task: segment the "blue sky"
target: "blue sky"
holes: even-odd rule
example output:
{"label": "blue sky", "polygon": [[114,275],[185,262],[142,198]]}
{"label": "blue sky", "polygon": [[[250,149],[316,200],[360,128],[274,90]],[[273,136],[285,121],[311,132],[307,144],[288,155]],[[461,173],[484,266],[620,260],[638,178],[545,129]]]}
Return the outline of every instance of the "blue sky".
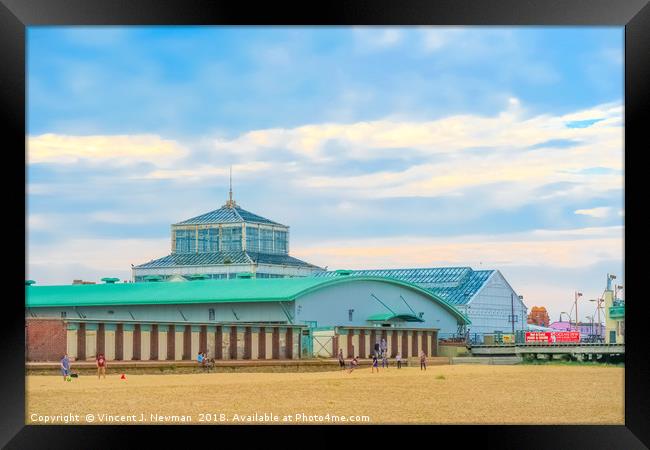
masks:
{"label": "blue sky", "polygon": [[226,198],[228,166],[233,165],[236,199],[244,208],[291,226],[291,253],[308,261],[332,268],[416,267],[447,265],[499,268],[524,297],[528,306],[545,305],[558,316],[578,288],[593,298],[602,292],[607,271],[622,275],[623,200],[623,28],[607,27],[353,27],[29,27],[28,32],[28,273],[41,284],[68,283],[74,278],[129,277],[129,266],[169,253],[169,224],[220,207]]}

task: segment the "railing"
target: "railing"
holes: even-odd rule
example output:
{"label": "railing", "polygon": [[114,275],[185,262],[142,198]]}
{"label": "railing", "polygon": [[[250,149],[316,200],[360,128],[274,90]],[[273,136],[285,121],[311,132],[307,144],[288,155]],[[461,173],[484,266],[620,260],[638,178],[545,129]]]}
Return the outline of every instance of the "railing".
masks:
{"label": "railing", "polygon": [[496,347],[582,347],[586,348],[595,347],[609,347],[624,346],[624,343],[588,343],[582,342],[578,343],[562,342],[556,342],[552,343],[548,342],[529,342],[527,343],[519,343],[497,344],[485,344],[471,345],[471,347],[481,348]]}

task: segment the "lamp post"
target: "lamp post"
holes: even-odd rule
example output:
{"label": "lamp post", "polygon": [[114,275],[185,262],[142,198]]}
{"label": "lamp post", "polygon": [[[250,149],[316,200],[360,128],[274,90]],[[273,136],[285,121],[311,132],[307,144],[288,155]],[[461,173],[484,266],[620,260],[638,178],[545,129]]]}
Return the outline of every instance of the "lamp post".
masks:
{"label": "lamp post", "polygon": [[604,301],[601,297],[597,299],[592,299],[588,300],[591,302],[596,302],[597,304],[596,308],[597,312],[597,318],[598,328],[597,326],[598,334],[598,340],[599,342],[603,338],[602,333],[602,326],[600,313],[602,306],[601,306]]}
{"label": "lamp post", "polygon": [[578,308],[578,298],[584,295],[580,292],[575,291],[574,295],[575,311],[576,311],[575,318],[576,331],[579,331],[579,327],[578,325],[579,321]]}

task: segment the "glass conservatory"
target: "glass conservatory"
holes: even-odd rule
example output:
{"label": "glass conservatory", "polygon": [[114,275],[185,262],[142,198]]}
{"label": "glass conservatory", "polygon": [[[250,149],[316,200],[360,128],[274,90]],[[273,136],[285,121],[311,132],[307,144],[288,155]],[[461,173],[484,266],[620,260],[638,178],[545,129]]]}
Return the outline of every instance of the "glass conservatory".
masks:
{"label": "glass conservatory", "polygon": [[133,282],[146,282],[154,279],[162,281],[181,281],[194,279],[198,274],[205,278],[235,278],[237,273],[250,272],[261,278],[275,277],[308,276],[324,270],[319,267],[289,256],[289,227],[244,210],[231,198],[219,209],[171,225],[171,253],[164,257],[133,267]]}

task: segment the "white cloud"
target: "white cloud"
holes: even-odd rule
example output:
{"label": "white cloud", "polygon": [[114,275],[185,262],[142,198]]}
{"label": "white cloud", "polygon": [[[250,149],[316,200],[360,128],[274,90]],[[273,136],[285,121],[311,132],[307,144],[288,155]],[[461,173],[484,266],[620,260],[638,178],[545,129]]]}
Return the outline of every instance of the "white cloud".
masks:
{"label": "white cloud", "polygon": [[[251,131],[233,139],[215,139],[212,145],[215,153],[226,153],[279,165],[296,174],[292,181],[302,188],[318,190],[345,190],[347,194],[362,198],[454,195],[466,188],[511,183],[507,189],[490,188],[498,195],[493,204],[517,206],[530,200],[536,189],[548,184],[570,183],[564,190],[546,194],[548,198],[569,195],[584,198],[623,187],[622,177],[614,172],[592,177],[581,173],[584,168],[596,166],[620,171],[623,167],[622,112],[621,106],[608,104],[562,116],[543,116],[527,117],[519,99],[511,98],[507,109],[495,116],[457,115],[430,121],[402,121],[387,119],[346,124],[336,123],[313,124],[287,129],[276,128]],[[333,173],[324,175],[313,173],[313,166],[348,159],[367,161],[398,156],[403,148],[418,157],[418,163],[398,171],[388,168],[352,176]],[[567,128],[567,121],[596,116],[604,119],[589,128]],[[555,140],[573,141],[576,145],[567,148],[530,149],[538,144]],[[298,162],[273,162],[276,149],[293,152]],[[329,146],[333,141],[345,152],[332,154]],[[478,148],[487,150],[468,152],[464,150]],[[268,170],[269,166],[259,165],[260,170]]]}
{"label": "white cloud", "polygon": [[[244,179],[272,173],[286,175],[286,189],[298,189],[305,194],[326,191],[334,196],[342,192],[351,200],[405,197],[461,196],[467,190],[485,189],[479,209],[497,208],[508,209],[538,201],[559,198],[586,200],[623,187],[623,160],[622,105],[606,104],[560,116],[542,115],[529,117],[518,98],[510,97],[507,109],[493,116],[456,115],[428,121],[386,119],[362,122],[309,124],[292,128],[257,129],[232,138],[197,138],[189,144],[152,136],[75,136],[43,135],[28,138],[28,162],[67,163],[82,161],[101,163],[150,163],[131,179],[172,180],[180,182],[200,182],[227,177],[229,164],[233,164],[233,172]],[[388,164],[352,173],[326,169],[352,161],[357,164],[406,157],[407,163],[392,167]],[[596,117],[604,119],[587,128],[567,128],[566,122]],[[45,182],[28,185],[29,194],[47,194],[50,189]],[[561,148],[538,144],[559,140],[573,142],[572,146]],[[597,175],[589,175],[582,172],[589,167],[612,169]],[[201,148],[201,158],[181,158],[190,153],[186,148]],[[576,214],[603,215],[605,210],[577,210]],[[537,192],[548,185],[559,186],[553,190]]]}
{"label": "white cloud", "polygon": [[229,175],[231,166],[234,173],[240,176],[252,173],[257,173],[269,171],[273,168],[273,164],[268,162],[258,161],[251,161],[240,164],[235,164],[228,166],[203,165],[185,168],[172,168],[155,170],[140,178],[159,179],[181,179],[185,181],[200,181],[210,177],[228,177]]}
{"label": "white cloud", "polygon": [[[421,47],[425,54],[444,51],[448,62],[492,60],[495,58],[509,56],[501,62],[505,64],[516,61],[524,60],[516,35],[512,29],[501,28],[442,26],[420,27]],[[530,64],[530,58],[524,59]]]}
{"label": "white cloud", "polygon": [[606,61],[613,64],[620,65],[624,64],[624,52],[622,48],[605,48],[600,52],[600,56]]}
{"label": "white cloud", "polygon": [[345,240],[327,240],[316,243],[300,242],[292,244],[292,252],[298,257],[316,264],[327,265],[331,268],[348,268],[353,269],[374,268],[426,267],[467,265],[472,267],[497,268],[512,266],[542,266],[574,268],[584,266],[587,259],[591,265],[600,261],[622,260],[622,227],[608,227],[596,229],[541,230],[503,235],[470,235],[435,238],[412,237],[414,236]]}
{"label": "white cloud", "polygon": [[127,43],[130,33],[130,29],[123,27],[119,27],[96,26],[92,27],[84,27],[64,28],[60,31],[70,42],[76,45],[94,47],[112,47],[119,44]]}
{"label": "white cloud", "polygon": [[33,230],[35,231],[47,229],[48,224],[47,215],[41,214],[32,214],[27,216],[27,226],[29,230]]}
{"label": "white cloud", "polygon": [[450,44],[455,40],[459,40],[464,36],[468,35],[468,29],[445,27],[433,27],[431,28],[426,28],[422,29],[422,38],[423,48],[427,51],[431,52],[439,50]]}
{"label": "white cloud", "polygon": [[[170,239],[101,239],[81,238],[79,239],[64,239],[48,244],[30,245],[28,240],[28,278],[36,280],[40,285],[49,282],[63,283],[67,282],[60,278],[52,280],[52,274],[60,274],[64,273],[72,279],[95,274],[96,279],[118,273],[123,277],[130,272],[130,264],[141,264],[149,260],[161,257],[169,253],[170,249]],[[70,269],[77,267],[83,268],[83,273],[76,274]]]}
{"label": "white cloud", "polygon": [[377,27],[355,27],[354,31],[357,47],[364,51],[374,50],[378,50],[393,47],[400,43],[403,38],[403,33],[399,28]]}
{"label": "white cloud", "polygon": [[187,150],[178,143],[155,135],[102,135],[80,136],[49,134],[34,136],[29,136],[27,140],[27,157],[28,163],[74,164],[83,161],[103,162],[110,161],[123,164],[142,162],[149,162],[159,165],[164,165],[176,160],[187,154]]}
{"label": "white cloud", "polygon": [[605,218],[610,215],[611,207],[595,207],[597,208],[585,209],[580,209],[573,212],[577,215],[583,215],[590,216],[596,218]]}

